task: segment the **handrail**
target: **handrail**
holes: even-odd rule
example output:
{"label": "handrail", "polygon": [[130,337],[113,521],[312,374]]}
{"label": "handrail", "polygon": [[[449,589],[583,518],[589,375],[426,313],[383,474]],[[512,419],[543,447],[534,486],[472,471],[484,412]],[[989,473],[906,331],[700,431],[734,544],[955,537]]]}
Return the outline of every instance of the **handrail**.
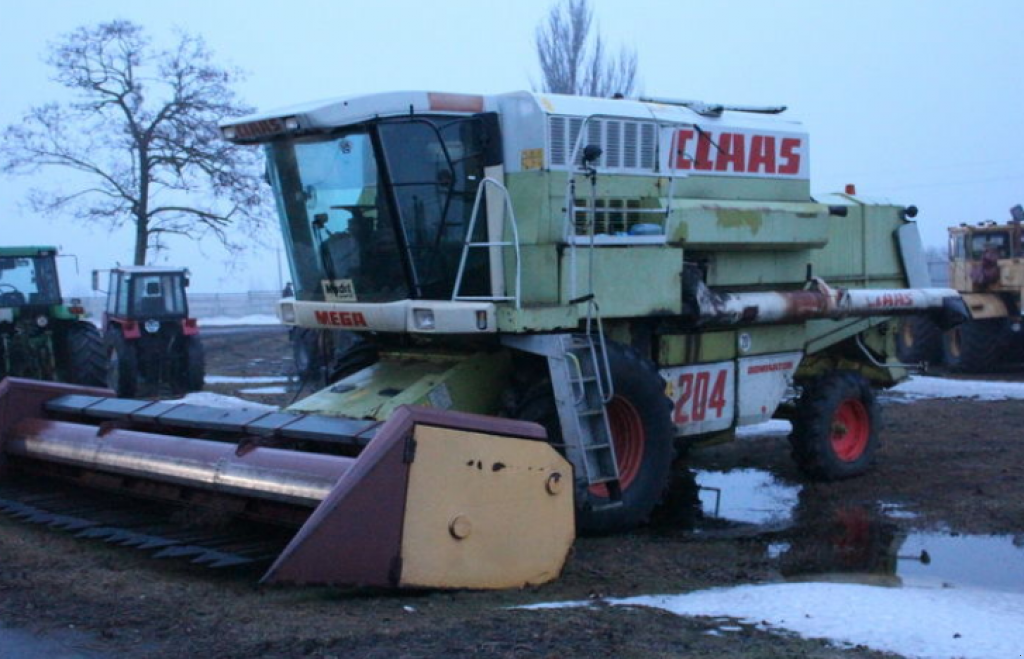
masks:
{"label": "handrail", "polygon": [[[452,301],[464,300],[483,301],[513,301],[517,310],[521,308],[521,257],[517,223],[508,190],[502,183],[491,177],[485,177],[481,181],[475,198],[471,217],[468,227],[452,296]],[[463,279],[469,251],[472,247],[513,247],[515,256],[515,275],[514,294],[510,296],[460,296],[459,292]],[[473,242],[475,227],[479,214],[480,203],[488,185],[495,186],[502,195],[505,206],[505,222],[509,223],[512,236],[512,241],[493,241]],[[502,235],[505,229],[502,225]]]}

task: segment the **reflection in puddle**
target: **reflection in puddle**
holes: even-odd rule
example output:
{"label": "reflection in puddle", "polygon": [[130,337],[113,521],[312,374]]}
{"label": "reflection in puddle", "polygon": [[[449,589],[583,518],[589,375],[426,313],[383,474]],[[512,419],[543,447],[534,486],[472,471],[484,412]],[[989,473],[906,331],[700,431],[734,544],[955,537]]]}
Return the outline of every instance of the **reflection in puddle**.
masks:
{"label": "reflection in puddle", "polygon": [[778,482],[771,473],[762,470],[742,469],[726,472],[695,470],[696,481],[701,488],[699,495],[705,516],[746,523],[761,524],[784,522],[790,519],[794,508],[797,504],[801,487]]}
{"label": "reflection in puddle", "polygon": [[862,506],[847,506],[832,510],[827,520],[820,513],[800,506],[795,525],[785,533],[785,542],[781,538],[767,546],[768,557],[777,559],[782,576],[797,580],[861,582],[881,585],[944,588],[976,588],[999,591],[1024,593],[1024,539],[1007,536],[975,536],[944,533],[903,532],[877,510]]}

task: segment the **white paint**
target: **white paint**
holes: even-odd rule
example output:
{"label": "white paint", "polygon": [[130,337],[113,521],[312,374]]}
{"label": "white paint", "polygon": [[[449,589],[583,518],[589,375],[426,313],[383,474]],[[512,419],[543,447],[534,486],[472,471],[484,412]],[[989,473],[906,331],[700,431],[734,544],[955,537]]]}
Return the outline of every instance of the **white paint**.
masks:
{"label": "white paint", "polygon": [[738,415],[737,424],[743,426],[762,423],[770,420],[787,391],[792,381],[792,377],[804,355],[801,351],[771,355],[743,358],[738,361]]}
{"label": "white paint", "polygon": [[[742,586],[701,591],[678,595],[645,596],[606,601],[615,606],[642,606],[658,608],[683,616],[718,616],[741,620],[767,630],[786,630],[808,638],[828,639],[840,645],[863,645],[875,650],[891,652],[916,659],[1011,659],[1020,656],[1024,638],[1024,595],[976,589],[940,588],[888,588],[851,584],[813,583],[785,583]],[[555,608],[593,605],[583,601],[532,605],[524,608]]]}

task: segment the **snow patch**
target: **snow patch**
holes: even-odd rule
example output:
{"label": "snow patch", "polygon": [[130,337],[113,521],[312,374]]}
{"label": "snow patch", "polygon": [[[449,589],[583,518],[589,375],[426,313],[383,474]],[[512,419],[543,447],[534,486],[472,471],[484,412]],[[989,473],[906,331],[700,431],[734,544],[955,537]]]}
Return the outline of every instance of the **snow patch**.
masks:
{"label": "snow patch", "polygon": [[288,393],[287,387],[283,386],[269,386],[263,387],[242,389],[239,393],[250,395],[269,395],[284,394]]}
{"label": "snow patch", "polygon": [[280,320],[274,315],[258,314],[260,315],[250,315],[238,317],[218,317],[200,318],[199,323],[200,327],[207,326],[224,326],[247,325],[281,325]]}
{"label": "snow patch", "polygon": [[208,384],[267,384],[286,383],[290,379],[286,376],[235,376],[205,375],[205,382]]}
{"label": "snow patch", "polygon": [[1011,400],[1024,399],[1024,383],[965,380],[923,376],[913,376],[906,381],[890,389],[889,394],[896,393],[908,399],[926,399],[967,398],[986,401],[997,400]]}
{"label": "snow patch", "polygon": [[204,391],[187,394],[178,402],[207,406],[235,409],[276,410],[276,406],[269,405],[253,402],[230,396]]}
{"label": "snow patch", "polygon": [[[766,623],[769,629],[784,629],[808,638],[824,638],[839,644],[861,645],[918,659],[987,659],[1019,656],[1024,639],[1024,595],[973,589],[939,588],[883,588],[854,584],[792,583],[742,586],[702,591],[679,595],[645,596],[605,601],[610,605],[655,607],[683,616],[731,617],[750,624]],[[591,605],[589,601],[538,604],[526,607],[540,609]]]}

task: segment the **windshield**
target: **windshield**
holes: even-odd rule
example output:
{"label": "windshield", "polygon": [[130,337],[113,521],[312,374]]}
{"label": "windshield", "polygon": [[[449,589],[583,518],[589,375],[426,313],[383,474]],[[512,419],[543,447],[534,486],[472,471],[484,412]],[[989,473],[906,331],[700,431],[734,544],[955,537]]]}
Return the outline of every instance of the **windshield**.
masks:
{"label": "windshield", "polygon": [[990,252],[1000,259],[1010,258],[1010,238],[1008,232],[1002,231],[1000,232],[994,232],[974,233],[971,238],[971,250],[973,259],[980,259],[986,252]]}
{"label": "windshield", "polygon": [[[269,156],[299,300],[384,302],[409,298],[450,299],[476,192],[484,173],[479,123],[469,118],[412,118],[390,120],[331,135],[270,144]],[[484,250],[472,250],[461,294],[478,296],[490,290]],[[486,234],[486,218],[481,207],[476,240]]]}
{"label": "windshield", "polygon": [[[126,281],[130,282],[131,298],[131,307],[134,316],[142,318],[166,317],[170,316],[181,317],[186,316],[186,307],[184,291],[184,277],[179,274],[134,274],[131,278]],[[129,287],[125,285],[126,292]]]}
{"label": "windshield", "polygon": [[47,306],[60,304],[61,300],[54,256],[37,256],[35,257],[0,257],[0,307]]}

